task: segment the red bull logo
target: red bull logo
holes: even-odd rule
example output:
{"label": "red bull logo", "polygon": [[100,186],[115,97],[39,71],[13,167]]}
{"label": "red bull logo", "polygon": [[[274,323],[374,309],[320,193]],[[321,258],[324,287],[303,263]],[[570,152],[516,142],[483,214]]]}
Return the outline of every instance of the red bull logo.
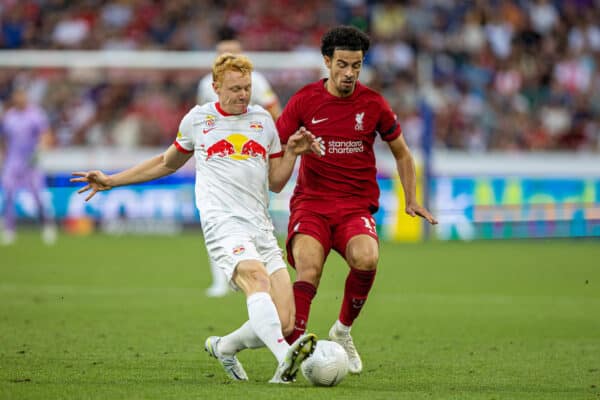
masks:
{"label": "red bull logo", "polygon": [[207,148],[207,160],[213,157],[229,157],[235,160],[243,160],[256,157],[262,157],[266,162],[267,154],[267,150],[259,143],[251,139],[249,139],[244,135],[235,133],[229,136],[216,142]]}

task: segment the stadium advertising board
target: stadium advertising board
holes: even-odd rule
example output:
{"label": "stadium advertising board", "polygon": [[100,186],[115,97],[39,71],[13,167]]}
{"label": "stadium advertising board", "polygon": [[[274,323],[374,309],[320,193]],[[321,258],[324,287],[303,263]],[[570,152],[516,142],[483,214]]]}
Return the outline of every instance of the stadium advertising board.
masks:
{"label": "stadium advertising board", "polygon": [[[431,231],[432,237],[444,240],[459,240],[541,237],[583,237],[600,236],[600,178],[584,177],[578,178],[466,176],[462,177],[436,177],[431,183],[431,195],[430,207],[440,220],[440,224]],[[51,184],[46,194],[47,203],[52,207],[57,218],[64,222],[91,219],[103,230],[113,233],[176,233],[184,226],[200,224],[194,201],[193,175],[183,175],[173,179],[164,179],[154,183],[114,189],[107,192],[101,192],[91,201],[85,202],[72,186],[64,184],[69,177],[57,175],[48,180]],[[424,235],[422,221],[405,216],[401,187],[397,178],[380,176],[380,210],[375,216],[381,238],[385,240],[410,241],[420,240]],[[292,181],[281,194],[272,195],[270,206],[277,232],[284,233],[287,226],[289,197],[293,187]],[[28,192],[22,191],[17,194],[17,211],[20,218],[33,220],[37,214],[34,200]]]}

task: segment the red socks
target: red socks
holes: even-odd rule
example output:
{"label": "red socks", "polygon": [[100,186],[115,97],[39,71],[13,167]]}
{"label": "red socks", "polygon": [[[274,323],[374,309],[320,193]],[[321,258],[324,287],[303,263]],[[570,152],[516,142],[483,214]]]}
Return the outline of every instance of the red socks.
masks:
{"label": "red socks", "polygon": [[375,278],[376,270],[367,271],[350,268],[350,272],[346,280],[345,286],[344,297],[339,317],[340,322],[347,326],[352,326],[353,322],[359,314],[367,298]]}
{"label": "red socks", "polygon": [[[376,270],[366,271],[351,268],[346,280],[345,287],[344,297],[339,317],[340,322],[347,326],[351,326],[356,317],[358,316],[367,298],[375,278]],[[316,294],[316,288],[311,283],[304,281],[297,281],[293,285],[296,313],[294,331],[284,339],[291,344],[305,333],[306,325],[309,315],[312,301]]]}
{"label": "red socks", "polygon": [[305,332],[308,318],[312,301],[316,294],[316,288],[311,283],[304,281],[298,281],[293,284],[293,288],[296,312],[294,331],[285,339],[290,345]]}

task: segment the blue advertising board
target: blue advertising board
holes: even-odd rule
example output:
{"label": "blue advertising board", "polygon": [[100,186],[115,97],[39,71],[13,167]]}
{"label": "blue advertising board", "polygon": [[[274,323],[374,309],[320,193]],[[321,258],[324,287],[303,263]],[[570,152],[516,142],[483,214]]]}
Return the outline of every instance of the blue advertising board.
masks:
{"label": "blue advertising board", "polygon": [[[431,183],[431,209],[440,222],[431,232],[432,238],[443,240],[461,240],[511,238],[554,237],[600,237],[600,178],[496,177],[492,176],[482,177],[465,176],[461,177],[435,177]],[[194,199],[194,177],[190,174],[179,174],[150,183],[119,188],[99,193],[89,202],[84,202],[84,196],[76,193],[79,186],[70,184],[66,175],[51,176],[45,198],[47,206],[51,208],[59,220],[85,217],[104,224],[114,221],[167,221],[183,225],[199,224],[199,218]],[[383,176],[378,178],[381,190],[380,209],[375,217],[381,238],[385,240],[405,240],[401,230],[408,229],[404,216],[404,205],[400,195],[401,188],[397,179]],[[290,182],[282,193],[271,195],[271,211],[277,231],[284,234],[287,227],[289,197],[294,183]],[[34,219],[38,213],[33,197],[30,193],[22,191],[17,194],[16,203],[17,213],[20,219]],[[3,197],[0,189],[0,209],[4,207]],[[418,239],[422,238],[422,230],[418,230]]]}

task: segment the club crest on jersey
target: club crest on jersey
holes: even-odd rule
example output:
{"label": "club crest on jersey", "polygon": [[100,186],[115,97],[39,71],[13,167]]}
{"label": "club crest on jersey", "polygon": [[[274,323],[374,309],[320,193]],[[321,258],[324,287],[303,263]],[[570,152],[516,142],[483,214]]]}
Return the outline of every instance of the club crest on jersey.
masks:
{"label": "club crest on jersey", "polygon": [[363,124],[364,112],[360,113],[357,113],[355,116],[355,120],[356,124],[355,125],[355,129],[356,131],[360,131],[364,130]]}
{"label": "club crest on jersey", "polygon": [[210,115],[207,115],[202,123],[202,125],[206,126],[207,128],[211,128],[215,126],[216,120],[216,116],[212,115],[208,114]]}
{"label": "club crest on jersey", "polygon": [[242,245],[240,245],[233,248],[232,253],[235,255],[240,255],[244,253],[245,251],[245,247]]}
{"label": "club crest on jersey", "polygon": [[262,122],[258,121],[251,121],[249,127],[254,131],[258,133],[262,132],[264,128]]}

